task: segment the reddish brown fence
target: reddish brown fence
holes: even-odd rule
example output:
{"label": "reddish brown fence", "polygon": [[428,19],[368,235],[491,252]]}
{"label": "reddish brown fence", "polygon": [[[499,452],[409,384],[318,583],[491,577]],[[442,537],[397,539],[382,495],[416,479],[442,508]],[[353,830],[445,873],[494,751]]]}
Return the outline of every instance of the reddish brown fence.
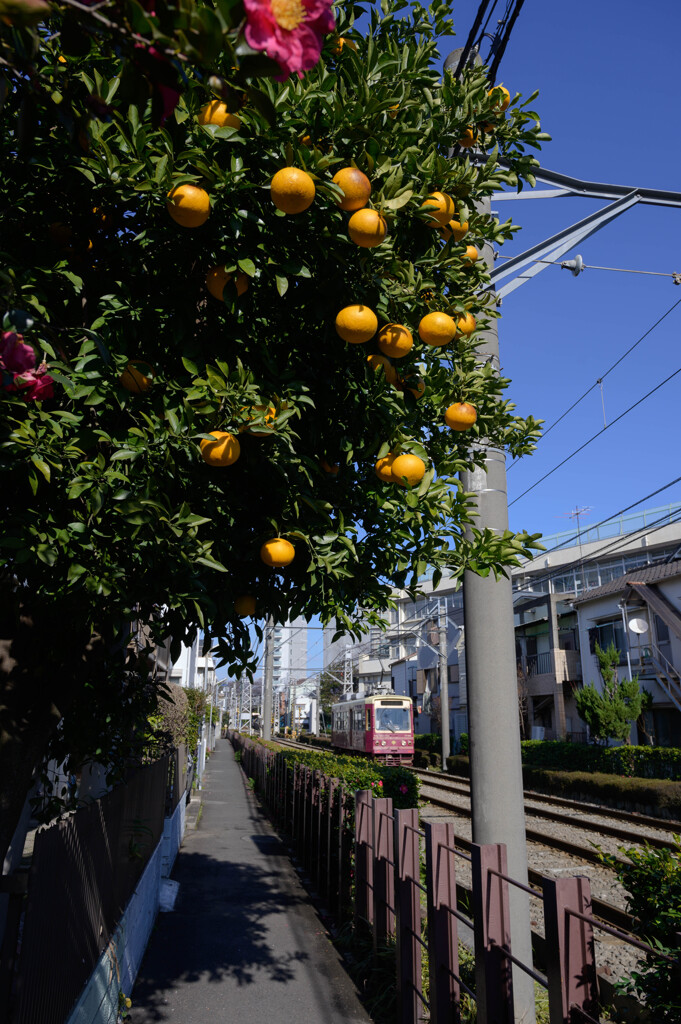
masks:
{"label": "reddish brown fence", "polygon": [[162,834],[166,808],[176,806],[181,794],[182,766],[186,761],[172,754],[148,766],[131,771],[125,783],[35,835],[11,1016],[4,1016],[15,1024],[63,1024],[113,933],[143,871]]}
{"label": "reddish brown fence", "polygon": [[[470,845],[470,855],[456,848],[452,825],[426,822],[421,830],[417,809],[393,810],[390,798],[375,798],[372,790],[349,794],[333,779],[301,765],[287,766],[284,757],[238,734],[229,733],[248,776],[253,778],[274,818],[292,834],[299,857],[337,915],[365,921],[372,929],[375,946],[395,938],[398,1024],[458,1024],[461,1019],[461,990],[477,1001],[479,1020],[504,1024],[514,1023],[512,964],[548,990],[550,1024],[598,1023],[599,1006],[593,929],[599,929],[662,959],[671,959],[619,930],[604,925],[592,915],[590,885],[588,877],[544,879],[541,893],[516,881],[507,874],[505,845]],[[515,958],[511,945],[509,885],[518,886],[543,903],[545,927],[546,975]],[[458,932],[459,921],[473,932],[476,961],[476,994],[460,978]],[[472,878],[472,919],[457,909],[456,858],[468,861]],[[424,995],[424,958],[428,960],[429,998]],[[425,884],[421,883],[422,850],[425,854]],[[354,868],[354,886],[349,884]]]}

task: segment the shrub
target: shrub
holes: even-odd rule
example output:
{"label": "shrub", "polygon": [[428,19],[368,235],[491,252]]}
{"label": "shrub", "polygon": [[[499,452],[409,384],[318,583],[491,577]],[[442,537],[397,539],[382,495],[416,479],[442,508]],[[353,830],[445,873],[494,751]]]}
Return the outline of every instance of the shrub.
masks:
{"label": "shrub", "polygon": [[461,733],[458,743],[458,753],[467,757],[469,753],[469,735],[466,733]]}
{"label": "shrub", "polygon": [[591,771],[644,778],[669,779],[681,780],[681,750],[677,748],[668,748],[641,746],[604,747],[558,741],[545,741],[534,740],[521,742],[523,764],[564,771]]}
{"label": "shrub", "polygon": [[442,742],[441,734],[433,733],[414,735],[414,743],[415,749],[424,750],[430,752],[435,752],[440,750]]}
{"label": "shrub", "polygon": [[601,860],[614,870],[627,893],[627,908],[633,919],[634,933],[661,951],[674,958],[674,963],[650,954],[641,960],[622,988],[638,997],[642,997],[648,1009],[653,1013],[656,1024],[677,1024],[681,1017],[681,991],[679,987],[677,938],[681,923],[681,836],[674,836],[676,849],[619,848],[631,862],[624,864],[613,855],[603,854]]}
{"label": "shrub", "polygon": [[590,798],[595,802],[633,809],[640,809],[644,814],[647,808],[653,808],[657,813],[674,818],[681,818],[681,784],[677,781],[618,777],[611,774],[590,772],[559,772],[528,766],[523,766],[523,778],[525,787],[573,799]]}

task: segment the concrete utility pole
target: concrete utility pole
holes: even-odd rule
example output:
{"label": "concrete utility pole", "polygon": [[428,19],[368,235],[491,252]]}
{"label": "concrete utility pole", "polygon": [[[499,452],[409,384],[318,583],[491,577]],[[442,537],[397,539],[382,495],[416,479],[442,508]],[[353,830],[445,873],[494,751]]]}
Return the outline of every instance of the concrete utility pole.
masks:
{"label": "concrete utility pole", "polygon": [[[507,848],[509,876],[528,885],[527,856],[519,723],[512,587],[511,578],[482,577],[466,570],[463,585],[466,632],[466,663],[469,715],[471,790],[473,841],[477,844],[504,843]],[[474,495],[478,511],[475,527],[500,533],[508,528],[508,509],[505,452],[489,447],[483,447],[485,466],[462,474],[463,489]],[[514,886],[509,886],[512,948],[514,955],[528,966],[532,964],[529,896]],[[534,981],[518,968],[513,967],[515,1021],[530,1024],[535,1020]],[[499,351],[496,321],[492,319],[490,328],[479,336],[478,359],[499,373]],[[493,249],[486,243],[481,254],[490,268],[493,263]],[[487,200],[478,206],[479,213],[489,214],[491,203]],[[486,1009],[478,1003],[478,1013],[482,1022],[487,1020]],[[484,986],[478,983],[477,991],[484,1000]]]}
{"label": "concrete utility pole", "polygon": [[447,759],[450,754],[450,731],[449,708],[448,675],[447,626],[446,602],[441,599],[438,603],[439,649],[439,671],[441,714],[442,752],[442,770],[447,771]]}
{"label": "concrete utility pole", "polygon": [[264,740],[272,740],[272,720],[274,651],[273,647],[274,619],[270,616],[267,622],[265,634],[265,650],[263,680],[262,713],[262,735]]}

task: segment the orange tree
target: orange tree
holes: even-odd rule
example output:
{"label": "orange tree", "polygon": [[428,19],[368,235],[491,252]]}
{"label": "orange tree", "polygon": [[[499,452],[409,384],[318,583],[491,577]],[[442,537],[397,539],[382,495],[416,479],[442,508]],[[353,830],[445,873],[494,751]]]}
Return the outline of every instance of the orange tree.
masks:
{"label": "orange tree", "polygon": [[[528,535],[463,534],[471,510],[456,475],[473,461],[480,438],[520,456],[532,448],[538,424],[518,417],[502,395],[507,383],[476,362],[476,337],[496,313],[483,292],[488,272],[474,249],[485,239],[501,244],[515,228],[476,211],[478,201],[502,185],[532,181],[532,148],[543,138],[530,105],[491,88],[481,67],[443,80],[435,39],[452,33],[446,4],[370,7],[339,3],[318,64],[301,78],[262,78],[262,72],[291,70],[280,48],[295,37],[291,5],[259,3],[293,27],[251,39],[279,61],[254,53],[240,34],[255,0],[165,4],[61,5],[38,27],[25,15],[4,18],[0,73],[4,128],[0,188],[3,305],[0,449],[3,673],[0,763],[8,836],[35,767],[47,755],[122,757],[136,717],[156,701],[142,649],[134,658],[125,642],[128,622],[176,645],[202,628],[234,672],[252,666],[248,628],[234,607],[277,619],[316,614],[352,633],[381,620],[393,586],[416,588],[423,570],[502,572],[532,543]],[[463,427],[448,427],[444,411],[462,402],[475,410]]]}

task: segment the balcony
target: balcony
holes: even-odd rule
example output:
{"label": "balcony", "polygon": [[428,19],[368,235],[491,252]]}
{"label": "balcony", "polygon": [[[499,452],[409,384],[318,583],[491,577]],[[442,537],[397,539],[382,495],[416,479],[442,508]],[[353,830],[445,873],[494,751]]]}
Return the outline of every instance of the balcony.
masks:
{"label": "balcony", "polygon": [[582,677],[581,663],[579,651],[557,649],[526,657],[524,655],[518,662],[518,677],[523,680],[530,696],[536,696],[553,692],[556,686],[571,682],[580,681]]}

